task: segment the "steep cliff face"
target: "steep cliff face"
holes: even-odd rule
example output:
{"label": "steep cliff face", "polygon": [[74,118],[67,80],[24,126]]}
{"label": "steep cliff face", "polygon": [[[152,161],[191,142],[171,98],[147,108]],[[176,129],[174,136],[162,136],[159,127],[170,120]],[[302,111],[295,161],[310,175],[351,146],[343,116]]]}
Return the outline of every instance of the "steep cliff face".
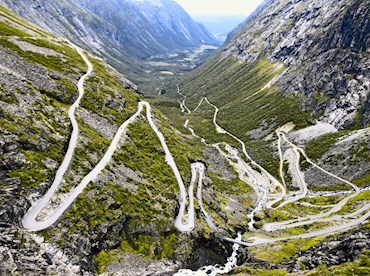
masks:
{"label": "steep cliff face", "polygon": [[[87,49],[91,49],[103,51],[108,45],[114,49],[119,48],[120,39],[119,41],[118,31],[115,27],[94,14],[88,10],[81,7],[74,1],[63,0],[50,2],[45,0],[35,1],[30,0],[19,2],[7,0],[2,0],[0,3],[33,22],[42,28],[52,33],[69,39],[82,46]],[[103,45],[107,42],[107,46]],[[109,39],[104,40],[105,37]]]}
{"label": "steep cliff face", "polygon": [[353,0],[355,1],[275,1],[269,5],[253,20],[246,25],[225,47],[223,56],[233,56],[248,63],[256,60],[262,55],[272,63],[282,63],[287,68],[269,85],[274,85],[278,90],[286,95],[294,95],[299,99],[301,108],[310,112],[316,118],[335,125],[339,129],[358,125],[365,127],[369,124],[367,104],[369,100],[370,68],[369,54],[370,40],[369,1]]}

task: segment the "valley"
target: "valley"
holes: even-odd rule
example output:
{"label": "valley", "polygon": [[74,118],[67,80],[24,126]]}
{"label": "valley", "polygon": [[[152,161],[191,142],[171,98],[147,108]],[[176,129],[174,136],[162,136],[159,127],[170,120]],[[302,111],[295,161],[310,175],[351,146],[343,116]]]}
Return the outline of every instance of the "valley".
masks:
{"label": "valley", "polygon": [[[329,13],[328,4],[313,0],[285,1],[267,0],[231,34],[224,45],[218,45],[208,33],[170,0],[117,0],[104,7],[97,1],[59,2],[46,9],[43,0],[37,0],[39,15],[32,6],[14,4],[12,0],[0,0],[54,33],[54,35],[0,6],[0,252],[0,274],[9,275],[207,275],[363,275],[369,274],[370,206],[370,129],[368,113],[369,85],[368,19],[369,5],[359,0],[341,1]],[[60,14],[52,22],[39,19],[40,14]],[[129,18],[123,11],[124,6],[141,15]],[[151,18],[157,24],[158,34],[149,27]],[[176,19],[166,17],[169,9],[178,15]],[[67,26],[69,32],[59,39],[61,30]],[[329,31],[332,36],[330,42],[321,34]],[[75,38],[81,24],[83,36]],[[162,41],[160,32],[171,38]],[[158,12],[167,19],[160,23]],[[140,32],[140,26],[148,29],[147,34]],[[354,30],[349,39],[348,26]],[[61,16],[68,10],[70,17]],[[316,22],[327,22],[324,27]]]}
{"label": "valley", "polygon": [[139,88],[144,93],[146,97],[150,97],[157,96],[169,93],[174,89],[179,80],[183,75],[199,66],[203,63],[217,50],[217,46],[213,45],[201,45],[199,48],[189,49],[176,53],[164,54],[151,56],[146,59],[145,60],[146,67],[145,74],[149,80],[141,84]]}

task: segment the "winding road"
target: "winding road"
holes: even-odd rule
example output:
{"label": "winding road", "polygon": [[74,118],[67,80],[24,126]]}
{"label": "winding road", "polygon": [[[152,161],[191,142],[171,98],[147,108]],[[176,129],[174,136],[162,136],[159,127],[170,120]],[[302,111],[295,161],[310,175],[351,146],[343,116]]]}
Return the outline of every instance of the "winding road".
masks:
{"label": "winding road", "polygon": [[[172,169],[178,183],[180,189],[179,212],[175,220],[175,227],[180,231],[185,232],[189,232],[193,230],[195,226],[194,193],[194,184],[198,179],[197,198],[199,204],[208,224],[212,225],[213,231],[218,231],[212,220],[205,211],[202,201],[202,184],[205,168],[204,164],[199,162],[191,164],[191,168],[192,176],[188,191],[189,203],[186,214],[187,199],[185,187],[179,171],[172,155],[167,145],[164,137],[155,124],[152,116],[150,104],[143,101],[139,102],[137,112],[133,115],[120,126],[113,139],[108,149],[102,158],[98,163],[66,197],[62,203],[47,217],[42,220],[38,220],[37,218],[47,205],[61,183],[71,163],[78,139],[79,131],[78,125],[75,116],[75,112],[79,105],[84,93],[84,82],[93,70],[93,66],[81,49],[70,43],[81,56],[88,66],[88,70],[86,74],[81,77],[78,83],[79,96],[68,112],[73,128],[67,152],[62,163],[58,169],[52,185],[44,196],[32,205],[23,218],[22,223],[23,227],[30,231],[39,231],[49,227],[57,221],[91,181],[95,180],[98,175],[106,166],[110,161],[115,151],[122,136],[129,125],[136,120],[145,107],[147,120],[160,141],[165,153],[165,161]],[[225,266],[210,266],[204,267],[195,272],[184,270],[180,271],[175,275],[215,275],[227,273],[236,267],[239,244],[235,243],[233,246],[233,252]],[[183,111],[191,111],[185,106],[185,99],[180,105]],[[240,241],[242,236],[239,234],[236,240]]]}
{"label": "winding road", "polygon": [[[87,65],[88,69],[87,73],[81,77],[78,83],[78,87],[79,95],[77,99],[68,111],[68,115],[71,121],[73,129],[67,152],[62,163],[58,169],[53,183],[45,195],[31,206],[23,218],[22,223],[23,227],[30,231],[39,231],[49,227],[57,221],[91,181],[95,180],[99,173],[104,169],[111,159],[115,151],[122,136],[130,124],[135,121],[145,106],[147,120],[160,141],[166,156],[166,163],[172,168],[180,189],[180,211],[175,221],[175,225],[180,231],[187,232],[192,231],[195,226],[194,202],[193,197],[194,183],[197,175],[193,174],[188,193],[190,198],[186,222],[184,222],[186,203],[186,190],[182,179],[173,157],[166,143],[164,136],[158,129],[153,121],[150,104],[147,102],[142,101],[138,103],[138,111],[133,115],[120,126],[113,139],[107,151],[99,162],[68,195],[60,205],[46,218],[42,220],[36,219],[39,215],[48,204],[51,198],[57,190],[62,181],[65,174],[71,163],[74,152],[78,141],[79,129],[75,116],[75,112],[79,105],[84,93],[84,83],[86,79],[93,71],[93,67],[86,56],[81,49],[76,46],[71,44],[81,56]],[[197,162],[194,166],[200,166]],[[191,171],[195,172],[195,169]]]}
{"label": "winding road", "polygon": [[[353,198],[366,189],[360,190],[357,186],[350,182],[329,172],[316,164],[308,158],[303,148],[298,147],[288,140],[284,132],[277,130],[278,138],[278,148],[280,159],[280,176],[282,179],[282,184],[268,173],[264,168],[259,165],[248,155],[244,142],[234,135],[222,128],[217,122],[217,117],[219,110],[214,104],[210,103],[208,98],[202,98],[193,112],[200,108],[204,101],[215,109],[213,120],[214,125],[217,132],[223,134],[227,134],[241,144],[243,153],[251,165],[259,169],[264,176],[268,178],[268,181],[261,179],[261,174],[249,168],[247,169],[248,164],[242,166],[246,175],[253,175],[253,180],[248,183],[239,175],[240,179],[251,185],[255,190],[257,194],[263,194],[262,198],[259,196],[255,207],[249,216],[251,221],[247,224],[252,231],[254,222],[253,218],[256,212],[265,208],[269,209],[276,203],[282,201],[279,206],[273,209],[278,209],[290,203],[293,203],[307,197],[309,190],[304,178],[304,174],[300,169],[300,160],[301,156],[307,160],[313,167],[338,180],[339,180],[352,187],[354,191],[349,195],[336,204],[332,206],[330,210],[315,215],[311,215],[281,222],[270,223],[263,225],[263,229],[267,232],[269,232],[307,225],[317,222],[331,222],[335,221],[344,223],[330,227],[317,231],[312,231],[304,234],[287,236],[283,234],[280,238],[254,236],[250,237],[245,241],[234,239],[229,237],[223,236],[218,228],[213,221],[209,214],[205,212],[202,204],[201,210],[209,226],[213,230],[225,240],[233,243],[237,243],[246,246],[252,246],[280,241],[303,238],[310,238],[324,236],[352,228],[366,221],[370,216],[370,204],[366,204],[356,211],[345,215],[339,215],[331,216],[339,211]],[[283,171],[283,164],[284,160],[281,147],[282,141],[283,140],[290,145],[293,155],[292,162],[296,177],[299,182],[301,189],[300,194],[287,194]],[[269,193],[270,190],[276,190],[277,186],[281,192],[279,196],[274,196]],[[194,130],[187,127],[194,137],[201,138],[195,134]],[[223,142],[227,148],[234,150],[231,146]],[[201,203],[201,190],[197,198]],[[188,126],[189,120],[186,120],[185,128]],[[276,198],[269,202],[268,198]],[[238,153],[232,156],[238,158]],[[229,159],[226,153],[222,154]],[[211,146],[217,147],[218,143]],[[185,106],[185,100],[181,103]]]}
{"label": "winding road", "polygon": [[[36,231],[44,229],[51,225],[62,215],[65,210],[69,207],[70,203],[63,203],[48,219],[40,222],[35,219],[46,206],[62,181],[65,174],[71,162],[75,148],[76,148],[79,131],[78,125],[75,116],[75,112],[84,94],[84,88],[83,86],[86,79],[91,73],[93,69],[92,65],[84,54],[81,49],[71,44],[81,56],[86,64],[88,65],[88,72],[79,79],[78,86],[79,96],[72,106],[68,109],[68,116],[71,121],[73,130],[70,140],[68,149],[64,158],[60,166],[57,171],[55,178],[50,188],[44,196],[29,209],[22,220],[22,224],[25,229]],[[74,196],[70,196],[69,199],[73,201],[78,195]],[[64,201],[68,202],[68,199]]]}
{"label": "winding road", "polygon": [[[316,214],[281,222],[268,223],[262,226],[266,233],[310,224],[318,222],[345,222],[335,226],[299,235],[287,236],[282,234],[281,237],[253,236],[243,242],[241,234],[235,239],[223,235],[211,217],[206,211],[203,204],[202,195],[203,180],[206,169],[204,163],[198,162],[191,164],[191,180],[187,191],[174,159],[168,147],[164,136],[154,123],[150,103],[143,101],[138,102],[138,111],[134,114],[119,127],[109,147],[100,161],[65,198],[61,204],[53,210],[52,214],[41,220],[36,219],[48,204],[62,182],[65,174],[70,166],[78,140],[79,130],[75,115],[77,109],[84,94],[84,83],[93,70],[93,66],[80,48],[71,44],[81,56],[88,67],[87,71],[78,82],[79,95],[77,99],[67,112],[72,125],[72,133],[67,151],[51,186],[45,195],[31,206],[23,218],[22,223],[23,227],[30,231],[37,231],[47,228],[57,221],[90,182],[95,180],[98,175],[110,161],[120,141],[128,126],[135,121],[145,108],[146,112],[146,117],[150,126],[157,136],[165,153],[165,161],[171,168],[174,174],[180,190],[179,204],[180,208],[173,225],[181,232],[191,232],[195,227],[194,191],[197,183],[196,198],[201,211],[209,227],[220,237],[226,241],[234,243],[234,252],[224,267],[218,266],[210,266],[197,270],[198,274],[184,270],[175,275],[214,275],[226,273],[236,266],[236,258],[239,245],[252,246],[286,240],[324,236],[354,227],[366,221],[370,216],[370,203],[364,205],[352,213],[341,215],[337,214],[348,202],[362,192],[356,185],[329,172],[319,166],[309,159],[304,150],[291,142],[283,131],[277,130],[278,138],[278,147],[280,162],[280,171],[281,183],[250,157],[247,152],[245,143],[240,139],[223,128],[217,123],[218,107],[211,103],[206,97],[202,98],[193,112],[197,111],[204,101],[215,109],[213,123],[217,132],[228,135],[240,143],[244,158],[240,157],[239,150],[223,142],[225,150],[220,148],[221,143],[210,145],[217,149],[222,155],[228,159],[238,173],[240,178],[255,190],[257,198],[254,208],[248,216],[250,220],[248,224],[249,230],[253,234],[255,222],[254,218],[256,213],[264,209],[269,209],[276,203],[282,201],[276,210],[290,203],[294,203],[308,196],[309,190],[304,178],[304,174],[300,169],[300,158],[302,157],[315,168],[332,177],[350,186],[354,191],[336,204],[332,205],[330,210]],[[282,148],[283,141],[288,145],[293,156],[289,163],[293,170],[301,188],[300,194],[288,194],[283,171],[283,164],[284,160]],[[183,100],[179,101],[181,110],[185,114],[192,114],[185,102],[186,96],[181,93],[179,86],[177,86],[177,93],[182,96]],[[192,135],[208,145],[205,139],[196,135],[195,131],[188,126],[190,120],[186,120],[184,125]]]}

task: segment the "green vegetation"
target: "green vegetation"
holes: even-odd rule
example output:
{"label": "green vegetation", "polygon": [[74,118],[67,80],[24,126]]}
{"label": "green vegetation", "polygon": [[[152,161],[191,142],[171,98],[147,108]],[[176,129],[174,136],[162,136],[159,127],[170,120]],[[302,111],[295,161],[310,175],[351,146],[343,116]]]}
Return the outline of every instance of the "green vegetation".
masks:
{"label": "green vegetation", "polygon": [[9,24],[2,21],[0,21],[0,36],[14,36],[25,37],[29,35],[27,33],[20,30],[10,25]]}
{"label": "green vegetation", "polygon": [[[142,121],[131,125],[132,129],[128,131],[129,141],[113,156],[117,163],[109,164],[109,170],[117,170],[116,165],[121,164],[132,168],[145,181],[138,183],[127,175],[127,183],[103,182],[91,183],[61,220],[59,226],[41,232],[49,240],[57,241],[62,248],[74,243],[75,234],[87,236],[95,243],[98,250],[95,260],[101,272],[112,262],[123,259],[125,251],[156,259],[173,258],[178,242],[173,226],[177,201],[178,188],[171,169],[166,163],[159,141],[147,122]],[[9,177],[20,178],[22,185],[19,194],[25,197],[41,184],[48,186],[52,180],[64,154],[70,131],[68,127],[67,110],[78,94],[74,80],[86,71],[86,65],[76,51],[65,43],[43,38],[30,38],[29,34],[0,22],[1,32],[0,44],[9,50],[15,52],[24,62],[45,67],[45,71],[56,85],[56,89],[36,87],[30,81],[25,81],[26,89],[16,92],[21,94],[30,93],[37,96],[34,105],[30,106],[29,117],[15,116],[3,111],[0,120],[2,132],[9,132],[17,136],[13,141],[21,145],[17,150],[25,157],[25,163],[8,173]],[[140,95],[124,87],[114,71],[107,66],[103,61],[89,57],[94,66],[94,71],[85,84],[85,93],[80,106],[100,117],[104,118],[117,127],[121,124],[137,110]],[[104,153],[110,142],[82,120],[77,118],[80,130],[80,137],[71,166],[71,173],[65,177],[66,182],[59,192],[66,192],[88,173]],[[161,128],[166,137],[186,182],[190,179],[190,160],[201,159],[198,142],[191,140],[194,150],[181,137],[159,113],[154,110],[155,116],[163,122]],[[8,35],[36,46],[54,50],[60,57],[46,56],[23,50],[8,40]],[[15,94],[8,98],[1,87],[1,100],[16,103]],[[100,244],[98,240],[104,235],[107,240],[118,242],[118,248],[114,245]],[[150,233],[145,233],[141,230],[148,225],[154,230]],[[131,186],[138,189],[126,189]],[[120,227],[119,233],[114,231]],[[57,117],[61,120],[50,119]]]}
{"label": "green vegetation", "polygon": [[15,94],[10,92],[11,93],[7,93],[4,88],[0,85],[0,101],[7,102],[5,103],[12,104],[17,104],[18,102],[18,100]]}
{"label": "green vegetation", "polygon": [[343,183],[339,184],[329,185],[320,185],[309,187],[311,191],[321,192],[326,191],[348,191],[353,189],[347,184]]}
{"label": "green vegetation", "polygon": [[[123,238],[119,248],[107,251],[103,250],[99,252],[95,258],[98,268],[98,273],[104,273],[107,267],[113,263],[118,262],[124,262],[126,253],[139,254],[139,258],[142,257],[150,257],[155,249],[154,243],[158,242],[153,237],[149,236],[140,236],[140,240],[136,240],[134,244],[130,244]],[[159,240],[163,246],[162,251],[160,255],[158,255],[158,259],[166,258],[170,258],[173,256],[175,247],[177,246],[177,235],[174,233],[171,234],[166,236],[166,235],[161,236]]]}
{"label": "green vegetation", "polygon": [[252,159],[257,160],[259,164],[275,177],[280,180],[279,168],[280,160],[277,151],[276,147],[269,141],[255,140],[250,140],[245,143],[248,152]]}
{"label": "green vegetation", "polygon": [[352,212],[353,212],[359,209],[359,206],[363,206],[366,204],[370,203],[370,192],[368,191],[364,192],[361,192],[360,194],[353,198],[349,200],[345,206],[338,212],[341,214],[346,214]]}
{"label": "green vegetation", "polygon": [[272,269],[258,268],[250,266],[242,266],[235,269],[231,275],[241,276],[245,275],[268,276],[282,276],[287,275],[294,276],[298,275],[311,276],[328,276],[335,275],[342,276],[353,275],[364,276],[370,274],[370,250],[365,250],[359,258],[353,262],[349,262],[329,267],[325,265],[319,265],[315,270],[306,271],[303,264],[301,268],[302,271],[298,273],[289,273],[281,269]]}
{"label": "green vegetation", "polygon": [[[15,44],[11,42],[5,37],[0,37],[0,45],[1,45],[11,50],[16,52],[28,62],[34,64],[41,65],[51,70],[60,72],[64,72],[68,69],[72,72],[80,67],[81,70],[86,67],[83,62],[80,56],[75,55],[74,53],[71,57],[65,54],[70,54],[72,50],[69,45],[64,45],[63,51],[60,56],[47,56],[42,54],[36,53],[29,51],[23,51],[20,47]],[[34,44],[42,44],[38,42],[43,40],[41,38],[37,39],[22,38],[22,34],[18,34],[22,40],[28,40],[27,42]],[[54,44],[49,42],[45,42],[50,46]],[[63,46],[55,46],[50,49],[61,47]]]}
{"label": "green vegetation", "polygon": [[[244,63],[233,58],[225,58],[220,61],[215,61],[220,58],[216,56],[213,61],[207,63],[183,80],[182,85],[183,91],[194,96],[189,97],[189,105],[195,107],[201,97],[207,96],[210,101],[220,108],[219,119],[220,125],[245,141],[250,139],[246,133],[249,130],[260,128],[262,122],[279,125],[292,121],[299,127],[307,126],[308,114],[301,112],[294,102],[293,98],[286,97],[272,89],[261,89],[279,73],[283,71],[283,67],[277,67],[261,57],[257,62],[249,64]],[[288,112],[280,112],[283,110]]]}
{"label": "green vegetation", "polygon": [[[54,71],[63,72],[68,69],[72,71],[79,69],[81,72],[86,66],[79,55],[70,45],[63,41],[59,41],[53,42],[52,40],[57,38],[51,35],[46,36],[45,32],[26,22],[19,19],[11,12],[1,6],[0,9],[0,16],[4,17],[14,22],[14,26],[4,21],[0,20],[0,45],[18,53],[21,57],[25,58],[27,62],[43,66]],[[24,51],[18,46],[9,40],[10,37],[33,44],[33,45],[53,50],[61,56],[48,56],[30,51]],[[36,33],[37,37],[33,37],[25,30],[29,30]],[[22,29],[17,27],[21,25]]]}
{"label": "green vegetation", "polygon": [[324,208],[317,208],[309,206],[304,205],[299,203],[290,203],[278,209],[281,212],[285,212],[298,217],[301,216],[317,214],[323,212],[327,210]]}
{"label": "green vegetation", "polygon": [[331,197],[325,196],[321,196],[319,197],[305,198],[300,200],[300,202],[306,202],[314,205],[323,206],[328,205],[332,205],[336,204],[343,199],[343,197],[335,196],[329,196]]}
{"label": "green vegetation", "polygon": [[164,114],[166,117],[171,118],[171,122],[175,128],[185,134],[190,134],[188,130],[183,126],[186,120],[186,116],[180,111],[179,104],[175,98],[166,96],[162,96],[160,97],[150,98],[146,99],[152,104],[150,105],[154,106],[160,110],[162,114]]}
{"label": "green vegetation", "polygon": [[[17,14],[12,11],[8,10],[8,9],[1,5],[0,6],[0,17],[2,17],[10,21],[14,25],[16,30],[19,31],[19,29],[23,28],[36,34],[42,36],[55,37],[54,35],[50,34],[39,28],[35,25],[24,19],[19,17]],[[8,35],[14,35],[14,33],[10,32],[12,33],[8,33]],[[8,27],[11,24],[7,23]],[[1,29],[1,31],[5,30]]]}
{"label": "green vegetation", "polygon": [[81,57],[74,48],[71,47],[70,44],[63,40],[53,41],[52,39],[42,38],[31,38],[27,37],[20,40],[25,41],[39,47],[41,47],[53,50],[58,53],[62,54],[66,57],[67,61],[66,64],[69,66],[65,66],[62,68],[58,68],[57,71],[61,70],[62,69],[66,70],[68,68],[74,69],[78,69],[82,71],[86,70],[86,66]]}
{"label": "green vegetation", "polygon": [[358,142],[354,144],[350,151],[351,157],[350,164],[353,165],[357,164],[364,161],[370,162],[370,143],[364,141],[360,143]]}
{"label": "green vegetation", "polygon": [[[35,187],[50,180],[52,174],[50,170],[46,165],[44,161],[49,158],[56,161],[60,161],[62,157],[62,145],[47,133],[44,129],[40,129],[23,119],[14,117],[7,114],[2,120],[5,122],[1,125],[5,130],[10,131],[19,137],[14,142],[20,144],[19,152],[23,154],[27,163],[21,167],[7,173],[8,177],[13,178],[19,177],[21,180],[22,188]],[[40,135],[35,135],[34,133],[38,133]],[[47,143],[44,141],[50,141]]]}
{"label": "green vegetation", "polygon": [[313,238],[309,239],[300,239],[282,242],[273,243],[273,247],[268,246],[264,246],[255,248],[251,248],[250,253],[255,258],[266,261],[273,264],[277,264],[285,262],[291,260],[296,253],[301,250],[307,250],[323,241],[323,238]]}
{"label": "green vegetation", "polygon": [[288,237],[300,235],[307,233],[323,230],[321,229],[330,229],[330,228],[335,226],[337,224],[334,222],[316,222],[314,223],[301,226],[284,229],[282,229],[274,233],[273,236],[278,237],[285,236],[283,237]]}
{"label": "green vegetation", "polygon": [[198,111],[188,116],[190,120],[189,125],[195,132],[199,136],[205,138],[207,143],[211,144],[223,142],[230,144],[231,146],[238,147],[240,146],[239,142],[238,142],[227,134],[218,133],[213,122],[214,112],[215,112],[214,108],[207,104],[206,104],[204,100]]}
{"label": "green vegetation", "polygon": [[111,264],[115,262],[121,261],[125,260],[123,256],[118,256],[119,252],[118,250],[113,250],[107,253],[107,252],[103,250],[98,253],[98,254],[95,258],[95,262],[97,263],[98,267],[98,272],[99,274],[104,273],[105,269]]}
{"label": "green vegetation", "polygon": [[[211,103],[219,107],[218,122],[220,126],[244,141],[251,156],[268,170],[273,176],[278,176],[278,156],[273,149],[269,147],[269,142],[252,140],[247,131],[258,129],[264,130],[265,126],[280,126],[291,121],[299,128],[307,126],[310,116],[300,111],[293,97],[287,97],[271,88],[262,89],[279,73],[285,68],[271,64],[266,60],[262,58],[250,65],[232,58],[225,58],[218,61],[219,57],[215,57],[212,61],[207,63],[187,76],[180,85],[181,90],[188,95],[187,104],[191,109],[195,108],[202,97],[207,96]],[[210,143],[225,141],[230,144],[239,146],[237,142],[227,135],[218,134],[212,122],[214,111],[212,107],[203,102],[199,110],[189,116],[190,121],[189,126],[193,128],[198,135],[204,137]],[[155,102],[162,111],[170,102],[164,99]],[[175,122],[179,118],[174,111],[167,114],[171,118],[176,117]],[[273,127],[268,134],[273,133]],[[171,111],[176,107],[171,106]]]}
{"label": "green vegetation", "polygon": [[285,183],[287,187],[291,186],[292,182],[292,176],[289,171],[289,164],[288,162],[284,160],[283,165],[283,175]]}
{"label": "green vegetation", "polygon": [[285,271],[281,269],[270,269],[258,268],[250,266],[243,266],[235,269],[232,274],[227,274],[229,275],[242,276],[248,275],[259,276],[283,276],[288,275],[288,272]]}
{"label": "green vegetation", "polygon": [[322,157],[337,140],[341,137],[349,133],[350,132],[348,130],[340,131],[337,132],[324,135],[305,144],[307,156],[313,160],[316,160]]}
{"label": "green vegetation", "polygon": [[[160,142],[146,121],[139,121],[131,125],[128,134],[130,140],[123,144],[113,157],[117,164],[125,165],[133,170],[143,173],[142,177],[148,180],[148,184],[136,183],[138,191],[132,192],[122,187],[122,183],[107,183],[103,185],[96,183],[91,183],[83,194],[94,194],[93,201],[84,196],[79,198],[63,219],[69,226],[69,234],[82,231],[89,235],[96,231],[103,225],[114,225],[126,220],[125,230],[119,237],[121,246],[117,249],[103,248],[96,257],[100,273],[109,264],[118,260],[118,256],[124,256],[125,251],[156,259],[167,258],[172,258],[177,244],[177,236],[172,232],[174,213],[173,206],[177,204],[177,183],[171,169],[165,162],[165,157],[161,149]],[[180,156],[184,156],[186,147],[183,152],[181,148],[172,151],[179,164],[186,162],[187,171],[190,175],[190,165],[186,159],[181,160]],[[150,234],[135,233],[133,229],[143,225],[151,225],[156,230]],[[86,210],[94,210],[87,213]],[[130,183],[135,183],[132,179]],[[84,216],[84,220],[79,219]],[[112,201],[114,204],[107,203]],[[113,164],[109,166],[117,166]]]}
{"label": "green vegetation", "polygon": [[121,124],[130,117],[137,111],[140,95],[131,91],[131,90],[124,88],[122,84],[117,78],[112,70],[108,68],[101,60],[89,58],[94,67],[93,73],[86,83],[85,90],[86,95],[82,99],[81,106],[93,112],[101,117],[106,119],[113,124]]}
{"label": "green vegetation", "polygon": [[48,172],[46,171],[41,170],[38,168],[35,168],[31,167],[25,172],[23,168],[22,169],[14,170],[6,175],[11,178],[20,178],[22,185],[22,187],[35,187],[40,185],[41,184],[45,183],[46,180],[48,180],[49,176]]}
{"label": "green vegetation", "polygon": [[[134,124],[130,125],[128,135],[130,138],[130,142],[125,142],[113,157],[118,164],[123,164],[135,171],[142,171],[147,178],[152,179],[154,186],[164,189],[171,187],[176,190],[177,184],[171,168],[165,163],[165,155],[160,151],[161,145],[156,135],[145,120]],[[186,174],[188,180],[190,175],[189,163],[187,163]],[[184,171],[180,172],[185,175]],[[180,163],[178,163],[179,167]]]}
{"label": "green vegetation", "polygon": [[259,216],[264,216],[262,217],[266,219],[262,222],[262,221],[257,223],[257,225],[263,224],[267,222],[276,222],[289,220],[293,220],[297,217],[292,214],[288,212],[282,212],[278,210],[270,209],[269,210],[265,212],[258,215]]}
{"label": "green vegetation", "polygon": [[79,133],[80,137],[84,137],[83,141],[81,141],[75,149],[74,158],[71,164],[72,172],[78,172],[79,176],[69,174],[65,178],[65,183],[62,183],[59,187],[59,191],[61,193],[70,191],[78,182],[80,180],[85,176],[97,165],[98,161],[102,158],[109,146],[110,141],[104,137],[96,131],[90,127],[81,119],[77,119],[79,127]]}
{"label": "green vegetation", "polygon": [[369,174],[367,175],[366,175],[360,178],[356,179],[353,181],[355,185],[356,184],[359,187],[366,187],[370,186],[370,174]]}

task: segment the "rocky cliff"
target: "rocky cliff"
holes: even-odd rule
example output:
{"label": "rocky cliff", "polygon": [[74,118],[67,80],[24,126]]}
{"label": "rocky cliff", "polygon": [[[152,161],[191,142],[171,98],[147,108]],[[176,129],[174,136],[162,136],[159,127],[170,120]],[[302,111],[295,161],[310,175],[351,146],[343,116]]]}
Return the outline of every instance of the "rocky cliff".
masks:
{"label": "rocky cliff", "polygon": [[333,124],[339,129],[352,127],[357,124],[363,128],[370,124],[368,111],[370,76],[369,52],[370,42],[370,23],[368,19],[370,15],[369,1],[273,1],[253,20],[248,22],[224,49],[224,56],[230,55],[247,62],[255,61],[262,55],[272,63],[280,63],[287,68],[273,82],[277,89],[286,95],[293,95],[300,99],[300,107],[310,112],[314,118]]}

